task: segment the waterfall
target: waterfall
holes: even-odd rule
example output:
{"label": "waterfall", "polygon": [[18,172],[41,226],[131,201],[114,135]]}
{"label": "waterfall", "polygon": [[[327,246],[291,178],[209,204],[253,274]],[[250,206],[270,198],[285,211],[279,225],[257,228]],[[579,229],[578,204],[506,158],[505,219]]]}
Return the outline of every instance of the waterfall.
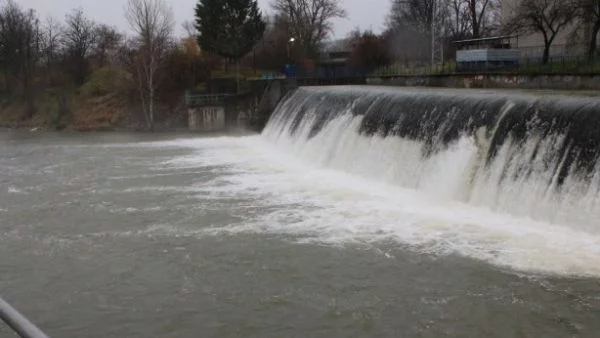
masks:
{"label": "waterfall", "polygon": [[497,212],[571,227],[590,232],[600,232],[600,99],[551,95],[537,95],[533,93],[477,91],[438,89],[403,89],[368,87],[299,88],[279,104],[263,133],[264,138],[316,166],[343,171],[369,179],[418,191],[436,198],[457,201]]}

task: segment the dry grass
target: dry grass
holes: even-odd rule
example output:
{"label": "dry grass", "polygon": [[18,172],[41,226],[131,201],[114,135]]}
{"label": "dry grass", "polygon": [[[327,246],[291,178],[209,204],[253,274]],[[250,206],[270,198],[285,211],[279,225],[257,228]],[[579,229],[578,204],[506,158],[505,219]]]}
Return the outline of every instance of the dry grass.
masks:
{"label": "dry grass", "polygon": [[69,130],[85,131],[100,130],[114,130],[124,124],[128,106],[125,100],[116,95],[109,94],[104,96],[94,97],[73,96],[70,100],[69,108],[70,112],[63,117],[61,121],[58,120],[59,109],[57,101],[55,97],[49,96],[37,99],[35,105],[35,113],[31,119],[27,119],[27,104],[17,101],[6,105],[0,109],[0,127],[30,129],[37,128],[45,130],[52,130],[65,128]]}
{"label": "dry grass", "polygon": [[127,111],[127,103],[117,95],[111,94],[103,96],[90,98],[75,103],[72,115],[72,119],[68,128],[74,130],[80,131],[105,130],[114,130],[123,124]]}
{"label": "dry grass", "polygon": [[30,105],[19,99],[12,100],[0,108],[0,127],[17,128],[38,128],[47,129],[49,125],[51,125],[54,119],[53,113],[56,109],[56,105],[48,95],[43,95],[37,98],[34,107],[34,113],[31,119],[28,118],[28,113],[30,109]]}

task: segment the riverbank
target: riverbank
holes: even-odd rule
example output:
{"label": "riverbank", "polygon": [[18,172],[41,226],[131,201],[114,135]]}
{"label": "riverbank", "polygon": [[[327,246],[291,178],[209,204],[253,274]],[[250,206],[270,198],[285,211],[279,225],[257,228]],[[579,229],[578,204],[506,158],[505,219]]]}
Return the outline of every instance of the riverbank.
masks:
{"label": "riverbank", "polygon": [[[127,131],[147,131],[148,129],[140,107],[133,104],[122,95],[114,93],[106,95],[96,96],[81,94],[63,95],[67,98],[61,101],[55,93],[38,96],[33,105],[33,114],[30,105],[18,100],[0,105],[0,128],[47,131],[104,132]],[[505,86],[491,86],[495,83],[489,79],[470,78],[466,75],[443,76],[425,76],[370,78],[366,81],[371,88],[386,87],[391,89],[417,91],[433,91],[462,89],[466,93],[491,91],[517,95],[580,97],[600,97],[600,91],[591,89],[568,88],[538,88],[525,81],[518,80],[503,82]],[[266,124],[272,112],[289,90],[293,90],[298,83],[282,80],[266,82],[256,80],[247,94],[241,102],[229,102],[230,108],[236,111],[253,112],[247,128],[259,132]],[[189,109],[186,108],[185,101],[173,99],[170,104],[164,102],[157,104],[156,122],[153,130],[159,132],[188,131]],[[222,132],[231,130],[233,126],[239,129],[238,113],[233,111],[227,119],[227,128],[217,131]],[[361,86],[350,86],[356,88]]]}
{"label": "riverbank", "polygon": [[[87,96],[68,93],[61,96],[46,93],[39,96],[31,103],[16,99],[12,100],[6,100],[0,109],[0,128],[35,130],[52,131],[140,131],[148,129],[141,112],[141,108],[134,105],[120,95],[114,94],[99,96]],[[157,121],[154,130],[166,130],[181,129],[186,127],[185,110],[173,105],[157,104]]]}

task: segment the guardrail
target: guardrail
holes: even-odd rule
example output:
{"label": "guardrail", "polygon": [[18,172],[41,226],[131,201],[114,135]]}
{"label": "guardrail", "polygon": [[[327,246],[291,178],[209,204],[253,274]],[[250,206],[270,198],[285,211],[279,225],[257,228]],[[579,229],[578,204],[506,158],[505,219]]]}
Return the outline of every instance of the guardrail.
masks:
{"label": "guardrail", "polygon": [[49,337],[45,334],[25,317],[15,309],[8,303],[1,298],[0,299],[0,319],[3,321],[22,338],[47,338]]}

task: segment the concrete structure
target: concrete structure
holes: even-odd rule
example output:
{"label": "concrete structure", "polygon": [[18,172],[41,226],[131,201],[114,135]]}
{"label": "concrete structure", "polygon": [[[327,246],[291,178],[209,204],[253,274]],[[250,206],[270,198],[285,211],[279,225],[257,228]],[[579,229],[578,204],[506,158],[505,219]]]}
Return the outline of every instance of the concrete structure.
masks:
{"label": "concrete structure", "polygon": [[332,77],[345,75],[347,72],[347,65],[354,46],[352,44],[350,39],[340,39],[327,42],[323,45],[321,54],[316,64],[316,74],[319,75]]}
{"label": "concrete structure", "polygon": [[502,36],[500,37],[494,37],[478,39],[464,40],[454,42],[458,49],[456,53],[457,70],[474,70],[507,69],[517,67],[520,59],[520,54],[519,50],[512,47],[518,39],[510,36]]}
{"label": "concrete structure", "polygon": [[204,106],[202,107],[188,108],[189,126],[190,131],[209,132],[223,131],[226,127],[225,106]]}
{"label": "concrete structure", "polygon": [[367,84],[373,85],[417,87],[421,86],[428,87],[471,88],[501,88],[524,89],[547,89],[570,90],[587,90],[596,91],[600,90],[600,75],[588,74],[539,74],[533,75],[491,73],[487,74],[456,74],[409,76],[375,77],[367,79]]}
{"label": "concrete structure", "polygon": [[[239,103],[244,101],[246,95],[221,94],[213,95],[186,93],[186,105],[188,113],[188,124],[190,131],[205,132],[222,132],[237,126],[239,120],[245,121],[249,118],[245,108],[239,107]],[[239,115],[243,115],[241,119]]]}
{"label": "concrete structure", "polygon": [[283,79],[255,79],[248,82],[249,88],[247,92],[239,94],[218,94],[214,95],[187,93],[185,102],[188,114],[188,126],[190,131],[199,132],[223,132],[241,130],[251,130],[260,131],[266,124],[272,112],[283,97],[291,90],[296,88],[295,81]]}

